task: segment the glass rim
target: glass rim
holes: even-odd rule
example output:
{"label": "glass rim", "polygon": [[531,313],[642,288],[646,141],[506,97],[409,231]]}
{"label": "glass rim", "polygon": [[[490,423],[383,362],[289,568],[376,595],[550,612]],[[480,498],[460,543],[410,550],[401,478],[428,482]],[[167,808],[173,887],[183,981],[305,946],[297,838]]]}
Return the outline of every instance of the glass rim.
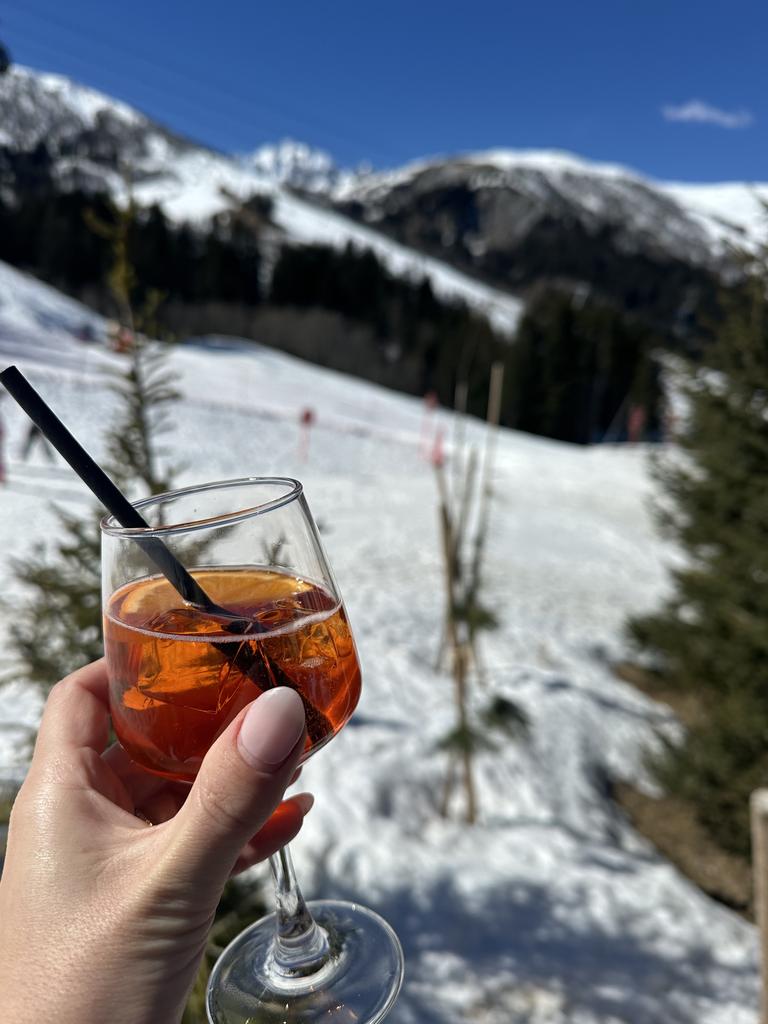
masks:
{"label": "glass rim", "polygon": [[273,511],[294,501],[303,494],[303,484],[296,479],[288,477],[267,476],[263,477],[245,477],[214,481],[171,490],[147,497],[131,503],[138,512],[168,500],[209,491],[244,486],[254,486],[274,484],[286,486],[286,492],[275,498],[233,511],[203,518],[168,524],[162,526],[130,527],[121,526],[113,513],[109,513],[100,520],[101,532],[110,536],[132,538],[160,537],[183,532],[187,533],[216,526],[225,526]]}

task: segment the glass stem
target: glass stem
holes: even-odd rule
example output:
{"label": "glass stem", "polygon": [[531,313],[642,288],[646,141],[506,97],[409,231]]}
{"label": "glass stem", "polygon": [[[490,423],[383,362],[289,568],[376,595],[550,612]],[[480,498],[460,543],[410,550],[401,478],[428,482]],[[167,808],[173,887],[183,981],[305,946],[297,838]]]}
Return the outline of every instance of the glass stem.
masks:
{"label": "glass stem", "polygon": [[276,906],[276,930],[271,957],[273,967],[276,972],[288,978],[302,977],[316,972],[327,962],[329,955],[329,945],[326,932],[317,925],[307,907],[297,881],[289,848],[285,846],[270,858],[270,866],[274,877]]}

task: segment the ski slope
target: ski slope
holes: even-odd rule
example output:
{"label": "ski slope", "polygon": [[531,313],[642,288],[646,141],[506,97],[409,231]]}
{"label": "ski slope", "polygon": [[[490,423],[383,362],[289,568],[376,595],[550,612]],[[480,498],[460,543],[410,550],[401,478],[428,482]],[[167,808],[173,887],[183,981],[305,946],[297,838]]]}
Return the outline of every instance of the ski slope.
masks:
{"label": "ski slope", "polygon": [[[210,338],[179,346],[172,356],[181,394],[170,444],[186,465],[181,483],[253,474],[295,475],[303,480],[349,610],[363,662],[364,692],[358,712],[343,733],[306,766],[301,784],[318,797],[293,850],[307,896],[345,896],[371,905],[391,921],[403,940],[407,961],[406,983],[391,1024],[754,1024],[758,997],[757,942],[754,928],[700,893],[638,837],[606,797],[605,776],[647,784],[640,764],[658,729],[677,728],[669,712],[613,678],[605,662],[625,649],[621,626],[629,613],[653,605],[665,590],[667,554],[655,535],[647,509],[650,487],[642,449],[571,447],[504,430],[499,436],[486,590],[501,624],[482,640],[489,687],[474,694],[477,708],[497,694],[519,702],[532,723],[527,739],[494,738],[494,747],[478,756],[479,824],[462,825],[458,800],[444,819],[437,814],[447,765],[438,741],[453,727],[450,680],[433,666],[441,619],[443,590],[434,480],[422,452],[422,439],[442,427],[451,453],[457,423],[443,410],[429,423],[419,402],[249,343]],[[0,265],[0,359],[17,362],[96,457],[115,405],[107,374],[121,358],[76,339],[84,320],[103,338],[100,318],[31,279]],[[9,559],[50,538],[57,524],[50,502],[86,511],[89,496],[61,463],[49,467],[39,452],[23,465],[16,456],[26,427],[23,416],[6,397],[1,403],[9,475],[0,492],[0,545],[10,599],[18,592],[8,572]],[[13,680],[0,689],[0,772],[10,775],[24,770],[23,740],[40,715],[40,697],[15,680],[7,653],[4,667]],[[300,457],[299,414],[309,404],[317,413],[306,462]],[[471,422],[465,432],[471,443],[482,441],[482,426]]]}

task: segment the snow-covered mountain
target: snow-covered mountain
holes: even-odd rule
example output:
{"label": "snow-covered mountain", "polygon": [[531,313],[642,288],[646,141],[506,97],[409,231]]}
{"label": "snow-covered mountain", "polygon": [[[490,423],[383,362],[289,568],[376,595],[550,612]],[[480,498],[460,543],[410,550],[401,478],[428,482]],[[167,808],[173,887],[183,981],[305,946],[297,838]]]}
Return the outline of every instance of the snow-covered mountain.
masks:
{"label": "snow-covered mountain", "polygon": [[404,245],[450,261],[463,272],[523,297],[542,286],[553,285],[603,298],[642,318],[665,334],[686,337],[700,309],[707,320],[722,271],[733,264],[734,249],[753,247],[765,238],[768,184],[683,185],[658,183],[621,166],[591,162],[562,152],[496,150],[428,161],[341,182],[334,191],[336,209]]}
{"label": "snow-covered mountain", "polygon": [[299,185],[310,190],[340,186],[348,176],[335,170],[329,156],[292,142],[260,149],[250,157],[230,157],[180,139],[125,105],[61,77],[16,67],[0,80],[0,125],[7,125],[4,145],[0,144],[0,190],[9,193],[23,186],[23,176],[29,173],[27,157],[50,139],[50,175],[61,188],[106,189],[119,199],[126,198],[125,168],[130,168],[131,192],[139,204],[158,204],[171,219],[201,223],[258,194],[273,198],[272,218],[279,237],[285,242],[371,249],[392,273],[411,279],[429,279],[437,295],[462,301],[486,315],[500,332],[513,333],[523,308],[520,300],[506,291],[481,283],[453,267],[449,260],[433,258],[399,244],[294,190]]}
{"label": "snow-covered mountain", "polygon": [[165,129],[128,105],[57,74],[42,73],[15,65],[0,80],[0,171],[4,172],[0,180],[6,194],[13,191],[15,167],[27,154],[36,154],[39,165],[45,163],[44,152],[50,159],[50,172],[55,183],[63,188],[106,189],[113,191],[121,186],[125,167],[136,181],[156,176],[172,161],[192,152],[196,147]]}
{"label": "snow-covered mountain", "polygon": [[665,183],[661,187],[683,207],[691,217],[697,220],[717,244],[751,247],[768,241],[768,217],[765,212],[768,201],[768,183],[752,182],[726,182],[708,184]]}
{"label": "snow-covered mountain", "polygon": [[150,120],[126,104],[60,75],[34,71],[14,65],[2,78],[0,92],[0,144],[20,151],[33,149],[43,142],[54,153],[64,153],[74,148],[81,137],[100,130],[119,132],[127,138],[130,134],[157,130]]}
{"label": "snow-covered mountain", "polygon": [[[457,193],[474,196],[474,210],[461,212],[465,221],[471,217],[466,242],[469,252],[484,253],[494,247],[513,244],[530,233],[536,222],[545,219],[575,219],[593,234],[607,227],[615,229],[615,242],[627,250],[659,251],[683,260],[710,265],[722,253],[723,243],[738,244],[764,234],[763,202],[768,201],[768,184],[730,183],[723,185],[692,185],[658,182],[621,165],[586,160],[569,153],[551,150],[511,150],[499,149],[420,161],[395,170],[342,179],[334,190],[334,199],[343,206],[358,207],[358,211],[371,225],[395,223],[409,207],[428,204],[435,195]],[[455,226],[438,216],[435,227],[444,245],[454,246],[458,238]]]}
{"label": "snow-covered mountain", "polygon": [[276,144],[266,144],[241,157],[242,164],[265,178],[279,184],[309,192],[330,193],[353,172],[344,172],[337,166],[330,154],[322,150],[314,149],[303,143],[288,139]]}
{"label": "snow-covered mountain", "polygon": [[416,243],[462,250],[479,262],[520,247],[542,224],[565,223],[572,232],[577,224],[592,235],[607,227],[615,228],[613,243],[627,251],[656,250],[683,260],[707,264],[713,261],[712,239],[674,198],[637,174],[619,166],[589,162],[560,152],[498,150],[421,162],[390,172],[373,174],[361,181],[347,180],[335,196],[344,207],[361,215],[367,223],[386,227]]}
{"label": "snow-covered mountain", "polygon": [[461,299],[487,314],[498,330],[514,332],[529,288],[541,283],[585,284],[622,302],[644,305],[657,323],[672,324],[702,295],[712,292],[712,277],[721,267],[729,245],[754,241],[763,231],[762,199],[768,199],[768,185],[732,184],[716,186],[657,183],[621,166],[592,162],[561,152],[499,150],[422,161],[390,172],[340,171],[329,155],[292,141],[263,146],[247,156],[230,157],[183,139],[123,103],[59,76],[16,67],[0,79],[0,195],[9,196],[39,171],[43,146],[49,157],[51,178],[61,188],[107,189],[120,198],[125,194],[124,169],[130,168],[132,192],[140,203],[158,203],[170,218],[201,222],[256,194],[271,195],[277,236],[288,243],[316,243],[372,249],[392,272],[412,278],[428,277],[439,296]]}
{"label": "snow-covered mountain", "polygon": [[235,177],[240,170],[251,190],[283,185],[311,191],[329,192],[345,178],[329,154],[288,139],[274,145],[263,145],[251,153],[232,158],[179,137],[130,106],[60,75],[14,66],[0,81],[0,145],[11,152],[26,153],[44,146],[53,158],[54,179],[70,185],[76,183],[73,174],[74,167],[88,175],[92,187],[116,188],[115,172],[129,168],[133,183],[139,185],[147,181],[183,180],[185,167],[175,168],[173,162],[181,159],[183,164],[205,155],[209,172],[226,169]]}
{"label": "snow-covered mountain", "polygon": [[[445,818],[438,811],[448,765],[439,741],[455,726],[449,676],[432,668],[444,610],[434,479],[423,444],[437,433],[482,445],[483,426],[469,420],[458,434],[452,413],[425,410],[421,402],[236,339],[208,338],[176,346],[171,357],[181,395],[167,442],[185,468],[180,484],[252,474],[296,475],[304,482],[348,608],[364,668],[363,698],[349,726],[305,767],[302,782],[318,799],[292,849],[307,896],[350,898],[372,906],[389,919],[404,941],[406,982],[390,1024],[749,1024],[755,1020],[759,988],[758,936],[753,926],[698,891],[636,834],[608,797],[605,779],[626,779],[646,788],[643,755],[661,730],[676,729],[670,712],[616,679],[607,662],[623,655],[625,617],[656,603],[665,591],[667,553],[656,535],[647,505],[652,485],[640,446],[570,446],[504,430],[498,434],[485,591],[496,612],[499,628],[482,636],[486,687],[472,689],[473,717],[497,696],[519,703],[531,723],[526,737],[494,735],[476,759],[480,821],[471,829],[461,822],[458,793]],[[0,262],[0,356],[17,361],[64,420],[99,459],[105,424],[116,412],[111,372],[122,358],[103,349],[104,323],[80,305]],[[53,502],[89,515],[90,495],[62,462],[18,456],[28,423],[8,397],[2,403],[6,481],[0,488],[0,564],[9,601],[20,593],[8,563],[57,536]],[[14,679],[4,617],[0,629],[10,682],[0,686],[0,777],[22,774],[29,748],[23,744],[40,717],[40,693]],[[310,395],[317,416],[305,458],[300,441],[300,414]],[[78,340],[86,323],[96,341]]]}

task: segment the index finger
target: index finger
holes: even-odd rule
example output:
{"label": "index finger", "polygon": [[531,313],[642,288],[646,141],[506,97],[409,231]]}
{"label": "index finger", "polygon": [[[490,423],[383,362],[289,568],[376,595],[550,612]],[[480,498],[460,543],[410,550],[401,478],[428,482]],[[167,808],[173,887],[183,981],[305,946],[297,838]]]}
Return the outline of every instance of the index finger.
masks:
{"label": "index finger", "polygon": [[86,748],[101,754],[107,745],[109,733],[108,682],[104,658],[75,671],[53,687],[46,703],[35,747],[33,763],[66,753],[71,753]]}

